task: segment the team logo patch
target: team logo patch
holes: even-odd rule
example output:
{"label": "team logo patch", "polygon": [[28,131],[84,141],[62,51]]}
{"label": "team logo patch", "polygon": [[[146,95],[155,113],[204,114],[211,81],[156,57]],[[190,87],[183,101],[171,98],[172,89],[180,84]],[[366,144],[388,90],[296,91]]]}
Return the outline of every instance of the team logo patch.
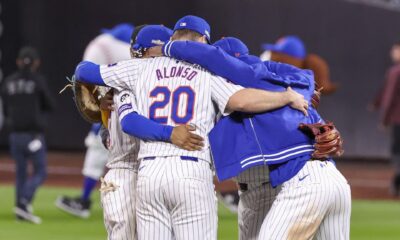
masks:
{"label": "team logo patch", "polygon": [[123,94],[120,99],[120,102],[124,102],[126,99],[127,101],[127,99],[129,96],[129,94],[125,93],[127,94]]}
{"label": "team logo patch", "polygon": [[151,41],[152,44],[159,45],[163,45],[166,43],[162,41],[157,39],[158,40],[155,39]]}
{"label": "team logo patch", "polygon": [[185,22],[181,23],[180,24],[181,27],[184,27],[188,24]]}

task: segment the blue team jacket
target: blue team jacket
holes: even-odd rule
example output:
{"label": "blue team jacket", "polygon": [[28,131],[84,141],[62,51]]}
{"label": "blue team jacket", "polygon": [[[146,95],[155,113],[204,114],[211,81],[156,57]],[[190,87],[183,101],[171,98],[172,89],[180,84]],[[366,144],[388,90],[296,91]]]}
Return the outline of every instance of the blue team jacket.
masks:
{"label": "blue team jacket", "polygon": [[[260,114],[233,113],[227,117],[220,119],[209,135],[210,143],[217,175],[220,181],[236,176],[244,170],[255,166],[266,165],[270,166],[270,181],[274,187],[290,179],[304,166],[305,162],[309,160],[314,149],[312,140],[298,130],[299,123],[313,123],[322,121],[316,110],[311,107],[308,118],[301,112],[287,106],[276,110]],[[314,91],[314,78],[312,72],[308,70],[302,70],[289,65],[268,61],[249,65],[225,53],[222,49],[204,44],[186,41],[181,41],[166,45],[163,50],[164,54],[170,56],[193,63],[198,64],[212,72],[242,86],[274,91],[285,91],[286,87],[290,86],[298,92],[304,95],[309,101]]]}

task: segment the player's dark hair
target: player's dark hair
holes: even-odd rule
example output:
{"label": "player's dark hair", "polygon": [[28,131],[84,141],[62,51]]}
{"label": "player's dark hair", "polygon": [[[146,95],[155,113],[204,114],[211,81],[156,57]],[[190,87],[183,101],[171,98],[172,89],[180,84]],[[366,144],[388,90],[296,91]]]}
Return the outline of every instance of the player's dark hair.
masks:
{"label": "player's dark hair", "polygon": [[187,38],[189,40],[194,41],[203,36],[197,32],[187,29],[180,29],[175,31],[171,38],[171,40],[174,40],[179,39],[183,37]]}

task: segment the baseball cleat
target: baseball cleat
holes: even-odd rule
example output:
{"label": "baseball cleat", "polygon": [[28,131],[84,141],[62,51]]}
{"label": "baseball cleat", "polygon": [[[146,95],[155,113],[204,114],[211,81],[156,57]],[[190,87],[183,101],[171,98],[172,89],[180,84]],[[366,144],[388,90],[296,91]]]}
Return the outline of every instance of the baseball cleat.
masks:
{"label": "baseball cleat", "polygon": [[72,215],[82,218],[86,219],[89,218],[90,214],[90,208],[91,202],[89,201],[83,201],[79,198],[72,198],[64,196],[59,196],[55,203],[55,204],[58,208]]}
{"label": "baseball cleat", "polygon": [[30,222],[36,224],[41,224],[42,222],[41,218],[32,214],[26,207],[15,207],[14,210],[15,215],[16,213],[17,220]]}

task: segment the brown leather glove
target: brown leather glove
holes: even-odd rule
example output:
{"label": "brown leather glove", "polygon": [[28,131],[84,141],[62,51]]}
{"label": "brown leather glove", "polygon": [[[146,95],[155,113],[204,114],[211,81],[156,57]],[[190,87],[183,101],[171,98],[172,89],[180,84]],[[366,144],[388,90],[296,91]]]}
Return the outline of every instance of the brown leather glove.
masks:
{"label": "brown leather glove", "polygon": [[323,89],[322,87],[320,88],[319,89],[317,84],[315,84],[315,88],[314,93],[311,99],[311,103],[314,108],[317,109],[320,103],[321,94],[321,90]]}
{"label": "brown leather glove", "polygon": [[315,150],[311,157],[318,159],[325,159],[331,157],[338,157],[342,155],[344,151],[343,148],[343,141],[339,132],[336,128],[332,122],[328,122],[325,124],[320,123],[312,124],[307,124],[301,123],[298,128],[305,134],[311,138],[315,140],[315,145],[314,143]]}

